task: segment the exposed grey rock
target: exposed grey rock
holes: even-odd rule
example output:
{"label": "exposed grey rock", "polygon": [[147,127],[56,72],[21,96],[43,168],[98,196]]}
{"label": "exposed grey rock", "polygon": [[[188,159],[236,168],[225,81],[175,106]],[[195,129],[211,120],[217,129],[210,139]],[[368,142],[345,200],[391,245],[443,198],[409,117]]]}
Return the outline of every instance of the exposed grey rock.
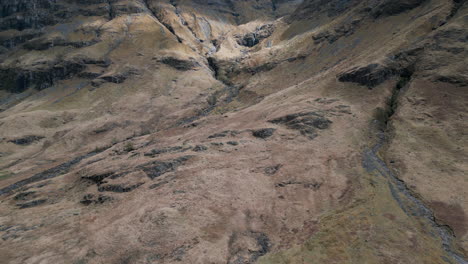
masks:
{"label": "exposed grey rock", "polygon": [[99,197],[95,197],[95,195],[91,194],[86,194],[80,201],[80,203],[87,206],[87,205],[94,204],[102,204],[108,201],[111,201],[112,199],[113,198],[108,196],[102,195],[97,196]]}
{"label": "exposed grey rock", "polygon": [[273,175],[277,173],[282,166],[281,164],[277,164],[277,165],[269,167],[267,167],[264,169],[264,173],[267,175]]}
{"label": "exposed grey rock", "polygon": [[47,200],[46,199],[42,199],[40,200],[35,200],[33,201],[20,204],[17,204],[17,206],[21,209],[29,208],[38,206],[43,204],[46,203]]}
{"label": "exposed grey rock", "polygon": [[185,71],[192,70],[200,66],[200,64],[194,59],[187,60],[169,56],[166,57],[160,58],[156,58],[158,61],[162,63],[172,67],[178,70]]}
{"label": "exposed grey rock", "polygon": [[389,0],[381,1],[379,0],[377,6],[372,9],[371,13],[374,18],[389,16],[395,15],[408,11],[417,7],[427,1],[428,0]]}
{"label": "exposed grey rock", "polygon": [[13,199],[16,200],[28,200],[34,197],[36,192],[32,191],[28,191],[30,192],[23,192],[19,193],[16,195],[15,195]]}
{"label": "exposed grey rock", "polygon": [[198,152],[206,151],[208,148],[206,146],[200,145],[198,145],[194,147],[193,150],[193,151]]}
{"label": "exposed grey rock", "polygon": [[45,137],[41,136],[30,135],[30,136],[21,137],[21,138],[14,139],[7,141],[13,143],[17,145],[29,145],[33,143],[34,142],[39,141]]}
{"label": "exposed grey rock", "polygon": [[327,129],[331,125],[332,121],[326,118],[322,114],[315,112],[307,112],[303,113],[299,113],[288,115],[268,121],[275,124],[282,124],[291,129],[300,131],[302,135],[306,136],[310,139],[313,139],[318,136],[317,129],[322,130]]}
{"label": "exposed grey rock", "polygon": [[167,161],[155,161],[139,166],[147,175],[150,179],[154,179],[166,173],[171,172],[176,170],[176,168],[186,163],[189,159],[193,157],[194,156],[183,156],[181,157]]}
{"label": "exposed grey rock", "polygon": [[270,24],[267,24],[262,26],[255,28],[257,29],[253,32],[248,33],[242,36],[236,36],[238,44],[244,46],[248,47],[252,47],[256,45],[264,39],[269,37],[273,33],[275,29],[274,25]]}
{"label": "exposed grey rock", "polygon": [[144,152],[144,156],[154,157],[161,154],[168,153],[178,153],[187,151],[191,149],[193,147],[189,147],[178,146],[174,147],[169,147],[158,149],[154,149],[149,152],[145,153]]}
{"label": "exposed grey rock", "polygon": [[81,156],[79,156],[71,160],[52,168],[39,173],[29,178],[19,181],[4,188],[0,190],[0,195],[5,194],[29,184],[48,179],[54,178],[69,172],[70,169],[84,159],[91,157],[105,150],[106,149],[100,149],[102,150],[97,150]]}
{"label": "exposed grey rock", "polygon": [[218,138],[230,136],[235,136],[239,134],[239,131],[231,130],[227,130],[225,131],[211,135],[207,138],[211,139],[214,138]]}
{"label": "exposed grey rock", "polygon": [[134,190],[144,184],[145,183],[138,183],[133,185],[127,186],[125,186],[117,184],[112,184],[100,186],[98,189],[99,192],[112,192],[121,193],[130,192]]}
{"label": "exposed grey rock", "polygon": [[114,174],[113,172],[109,172],[111,173],[98,174],[90,176],[83,176],[82,179],[85,180],[92,182],[98,186],[104,183],[105,183],[104,180],[109,177],[113,176]]}
{"label": "exposed grey rock", "polygon": [[338,80],[342,82],[352,82],[367,86],[367,87],[372,88],[382,83],[387,80],[390,76],[395,75],[397,72],[394,70],[380,64],[370,64],[363,67],[356,67],[344,73],[338,75]]}
{"label": "exposed grey rock", "polygon": [[265,129],[254,130],[252,131],[252,135],[255,137],[264,139],[268,138],[272,136],[276,130],[277,129],[271,128],[263,128]]}
{"label": "exposed grey rock", "polygon": [[4,80],[0,84],[0,90],[4,90],[15,93],[19,93],[25,91],[28,87],[32,86],[38,90],[42,90],[51,86],[58,80],[64,79],[82,71],[85,67],[85,65],[68,61],[64,61],[54,65],[48,65],[47,67],[40,69],[3,68],[0,68],[0,79]]}

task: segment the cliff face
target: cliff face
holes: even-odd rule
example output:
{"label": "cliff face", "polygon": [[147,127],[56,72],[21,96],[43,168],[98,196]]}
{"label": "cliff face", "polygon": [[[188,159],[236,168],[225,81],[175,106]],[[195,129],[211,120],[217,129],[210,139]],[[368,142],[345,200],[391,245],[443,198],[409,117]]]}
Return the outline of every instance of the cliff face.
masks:
{"label": "cliff face", "polygon": [[466,143],[468,3],[461,0],[406,0],[390,1],[362,0],[242,0],[155,1],[151,0],[58,0],[10,1],[0,2],[0,260],[8,263],[465,263],[468,248],[467,219]]}

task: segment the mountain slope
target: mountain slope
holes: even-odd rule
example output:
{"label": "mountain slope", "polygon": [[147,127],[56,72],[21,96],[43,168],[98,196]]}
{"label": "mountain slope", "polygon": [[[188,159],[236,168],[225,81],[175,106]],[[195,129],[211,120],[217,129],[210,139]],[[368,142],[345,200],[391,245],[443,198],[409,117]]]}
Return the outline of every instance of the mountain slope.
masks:
{"label": "mountain slope", "polygon": [[113,1],[36,1],[1,2],[0,95],[0,255],[4,263],[442,263],[466,263],[468,246],[467,225],[466,133],[468,8],[466,1],[430,0],[376,1],[372,0],[238,1],[163,1],[141,0]]}

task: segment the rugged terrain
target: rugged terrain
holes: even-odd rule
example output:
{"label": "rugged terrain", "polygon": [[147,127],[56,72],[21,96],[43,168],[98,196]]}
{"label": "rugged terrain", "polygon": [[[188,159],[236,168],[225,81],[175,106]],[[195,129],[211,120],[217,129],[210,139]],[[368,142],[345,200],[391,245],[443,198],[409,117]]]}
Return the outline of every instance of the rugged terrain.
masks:
{"label": "rugged terrain", "polygon": [[293,263],[467,263],[468,247],[468,155],[467,151],[468,67],[468,3],[463,0],[218,0],[85,0],[9,0],[0,2],[0,263]]}

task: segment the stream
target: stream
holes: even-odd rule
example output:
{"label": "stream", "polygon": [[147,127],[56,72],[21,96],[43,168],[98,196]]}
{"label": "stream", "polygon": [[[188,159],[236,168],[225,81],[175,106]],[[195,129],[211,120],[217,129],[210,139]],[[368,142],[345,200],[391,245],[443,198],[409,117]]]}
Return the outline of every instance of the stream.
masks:
{"label": "stream", "polygon": [[387,141],[386,133],[382,131],[377,134],[378,141],[371,149],[364,150],[363,156],[362,165],[366,170],[369,173],[383,177],[388,180],[388,185],[393,198],[404,212],[410,217],[420,217],[424,219],[428,226],[431,233],[434,237],[440,238],[444,250],[453,260],[443,257],[443,260],[448,263],[468,264],[468,261],[454,249],[453,244],[454,236],[450,228],[446,226],[438,224],[431,209],[415,196],[411,190],[406,185],[403,181],[398,178],[395,174],[379,156],[378,152]]}

